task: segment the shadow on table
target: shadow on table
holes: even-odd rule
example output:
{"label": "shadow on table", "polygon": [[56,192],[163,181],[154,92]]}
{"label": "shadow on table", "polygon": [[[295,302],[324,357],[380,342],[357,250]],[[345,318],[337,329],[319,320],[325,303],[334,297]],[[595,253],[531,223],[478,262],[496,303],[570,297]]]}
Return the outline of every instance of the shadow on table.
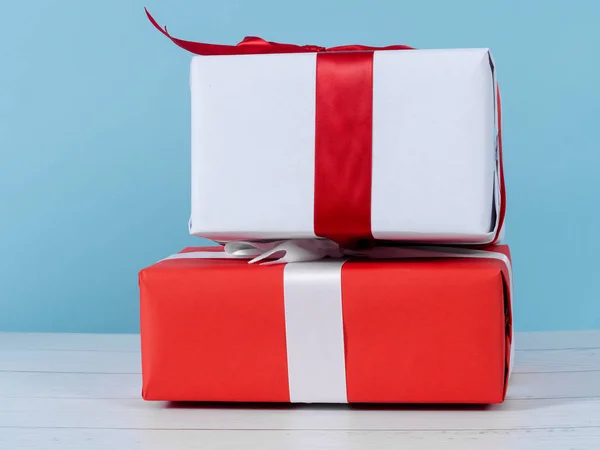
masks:
{"label": "shadow on table", "polygon": [[244,410],[277,410],[281,411],[294,410],[346,411],[477,411],[511,411],[534,410],[583,402],[589,399],[569,397],[565,398],[527,398],[507,399],[503,404],[489,405],[441,404],[317,404],[251,403],[225,402],[169,402],[160,404],[162,408],[171,409],[202,409],[206,410],[215,409]]}
{"label": "shadow on table", "polygon": [[244,410],[308,410],[312,409],[338,411],[350,410],[357,411],[387,411],[429,410],[452,411],[459,411],[463,410],[474,411],[483,411],[489,409],[497,408],[500,405],[479,405],[419,404],[321,404],[317,403],[311,404],[260,403],[217,402],[169,402],[164,405],[167,409],[221,409]]}

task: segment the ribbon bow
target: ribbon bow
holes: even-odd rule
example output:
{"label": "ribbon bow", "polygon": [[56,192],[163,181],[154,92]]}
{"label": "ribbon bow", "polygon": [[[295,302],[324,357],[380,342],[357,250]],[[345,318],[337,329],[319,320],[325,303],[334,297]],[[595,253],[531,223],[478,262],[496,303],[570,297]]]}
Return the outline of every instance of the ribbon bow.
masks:
{"label": "ribbon bow", "polygon": [[331,52],[352,51],[395,50],[409,50],[414,48],[404,45],[394,45],[382,47],[373,47],[361,45],[348,45],[332,47],[328,48],[314,45],[304,45],[286,44],[267,41],[259,37],[253,36],[247,36],[241,42],[236,45],[227,45],[203,43],[188,41],[176,38],[170,35],[166,27],[161,27],[151,15],[146,8],[144,8],[147,16],[150,21],[157,29],[174,43],[180,47],[192,53],[200,55],[231,55],[254,54],[297,53]]}
{"label": "ribbon bow", "polygon": [[339,245],[332,241],[324,239],[293,239],[277,241],[265,242],[231,241],[224,244],[224,252],[229,255],[236,258],[254,258],[247,262],[250,264],[260,263],[267,265],[296,262],[316,261],[327,257],[334,258],[340,258],[353,252],[341,248]]}
{"label": "ribbon bow", "polygon": [[[225,242],[222,253],[203,253],[204,257],[224,259],[247,259],[249,264],[269,265],[302,262],[318,261],[327,258],[344,258],[348,257],[372,259],[374,260],[389,259],[468,257],[479,257],[488,258],[497,253],[492,251],[458,247],[436,246],[377,246],[360,250],[352,250],[344,248],[331,240],[323,239],[292,239],[266,242],[234,241]],[[188,258],[198,256],[193,252],[174,255],[170,258]],[[500,258],[510,265],[508,258],[504,256]]]}

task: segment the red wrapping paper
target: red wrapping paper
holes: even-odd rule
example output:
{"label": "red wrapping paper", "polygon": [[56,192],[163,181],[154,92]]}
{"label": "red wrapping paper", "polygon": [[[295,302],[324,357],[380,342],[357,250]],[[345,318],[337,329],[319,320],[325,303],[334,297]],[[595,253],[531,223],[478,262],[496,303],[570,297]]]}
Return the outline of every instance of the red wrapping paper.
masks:
{"label": "red wrapping paper", "polygon": [[[504,400],[508,378],[512,320],[509,295],[509,281],[505,266],[493,259],[426,259],[382,261],[349,260],[342,267],[341,280],[347,399],[351,403],[498,403]],[[259,402],[290,402],[284,303],[284,265],[254,266],[243,260],[209,259],[173,259],[160,262],[140,271],[143,398],[147,400]],[[508,246],[500,245],[488,249],[509,256]],[[219,247],[189,248],[183,251],[221,251]]]}

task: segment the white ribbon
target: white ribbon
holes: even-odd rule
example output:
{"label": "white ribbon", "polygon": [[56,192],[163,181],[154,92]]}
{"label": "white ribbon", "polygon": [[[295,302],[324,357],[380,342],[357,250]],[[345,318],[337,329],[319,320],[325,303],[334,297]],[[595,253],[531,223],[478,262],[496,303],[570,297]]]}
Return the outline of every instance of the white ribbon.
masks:
{"label": "white ribbon", "polygon": [[332,241],[324,239],[295,239],[291,240],[286,240],[266,242],[235,241],[227,242],[224,247],[224,251],[229,254],[239,257],[251,257],[249,264],[259,263],[268,264],[277,264],[284,263],[314,261],[322,259],[326,257],[338,258],[342,257],[345,253],[337,244]]}
{"label": "white ribbon", "polygon": [[[463,258],[497,259],[503,262],[507,269],[506,273],[512,308],[512,296],[513,288],[511,262],[503,253],[463,248],[435,246],[404,247],[377,247],[359,251],[351,251],[342,249],[331,240],[293,240],[262,242],[235,241],[226,243],[222,251],[201,251],[176,254],[164,259],[249,259],[250,264],[258,263],[265,265],[288,263],[284,270],[284,296],[290,401],[296,403],[328,402],[333,403],[347,403],[342,308],[341,273],[345,260],[341,257],[349,256],[377,259]],[[512,372],[514,357],[514,342],[512,334],[508,377]]]}
{"label": "white ribbon", "polygon": [[256,241],[231,241],[225,243],[222,251],[216,252],[203,251],[179,253],[164,259],[194,259],[198,258],[225,259],[245,259],[250,264],[260,263],[262,265],[268,265],[297,262],[317,261],[326,257],[339,258],[345,255],[355,255],[355,253],[343,250],[334,242],[324,239],[296,239],[290,240],[268,241],[264,242]]}
{"label": "white ribbon", "polygon": [[332,259],[313,262],[287,264],[284,269],[284,298],[289,391],[291,403],[347,403],[342,297],[342,267],[345,261]]}

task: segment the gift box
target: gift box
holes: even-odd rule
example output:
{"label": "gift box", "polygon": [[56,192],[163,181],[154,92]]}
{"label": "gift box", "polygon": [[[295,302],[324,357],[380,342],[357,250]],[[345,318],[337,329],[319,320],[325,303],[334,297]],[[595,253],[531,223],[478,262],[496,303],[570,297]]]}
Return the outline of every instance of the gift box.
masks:
{"label": "gift box", "polygon": [[495,66],[489,49],[416,50],[402,45],[380,48],[357,46],[327,48],[273,43],[250,37],[236,46],[203,44],[175,39],[153,21],[158,28],[178,45],[196,54],[191,61],[192,198],[190,233],[217,241],[322,237],[341,242],[364,239],[471,244],[497,242],[505,211],[501,157],[500,105]]}
{"label": "gift box", "polygon": [[322,259],[318,261],[284,264],[255,265],[229,255],[221,247],[189,248],[140,271],[143,396],[146,400],[327,403],[502,403],[512,365],[511,269],[508,246],[495,246],[480,250],[444,248],[400,248],[373,254],[371,258]]}

